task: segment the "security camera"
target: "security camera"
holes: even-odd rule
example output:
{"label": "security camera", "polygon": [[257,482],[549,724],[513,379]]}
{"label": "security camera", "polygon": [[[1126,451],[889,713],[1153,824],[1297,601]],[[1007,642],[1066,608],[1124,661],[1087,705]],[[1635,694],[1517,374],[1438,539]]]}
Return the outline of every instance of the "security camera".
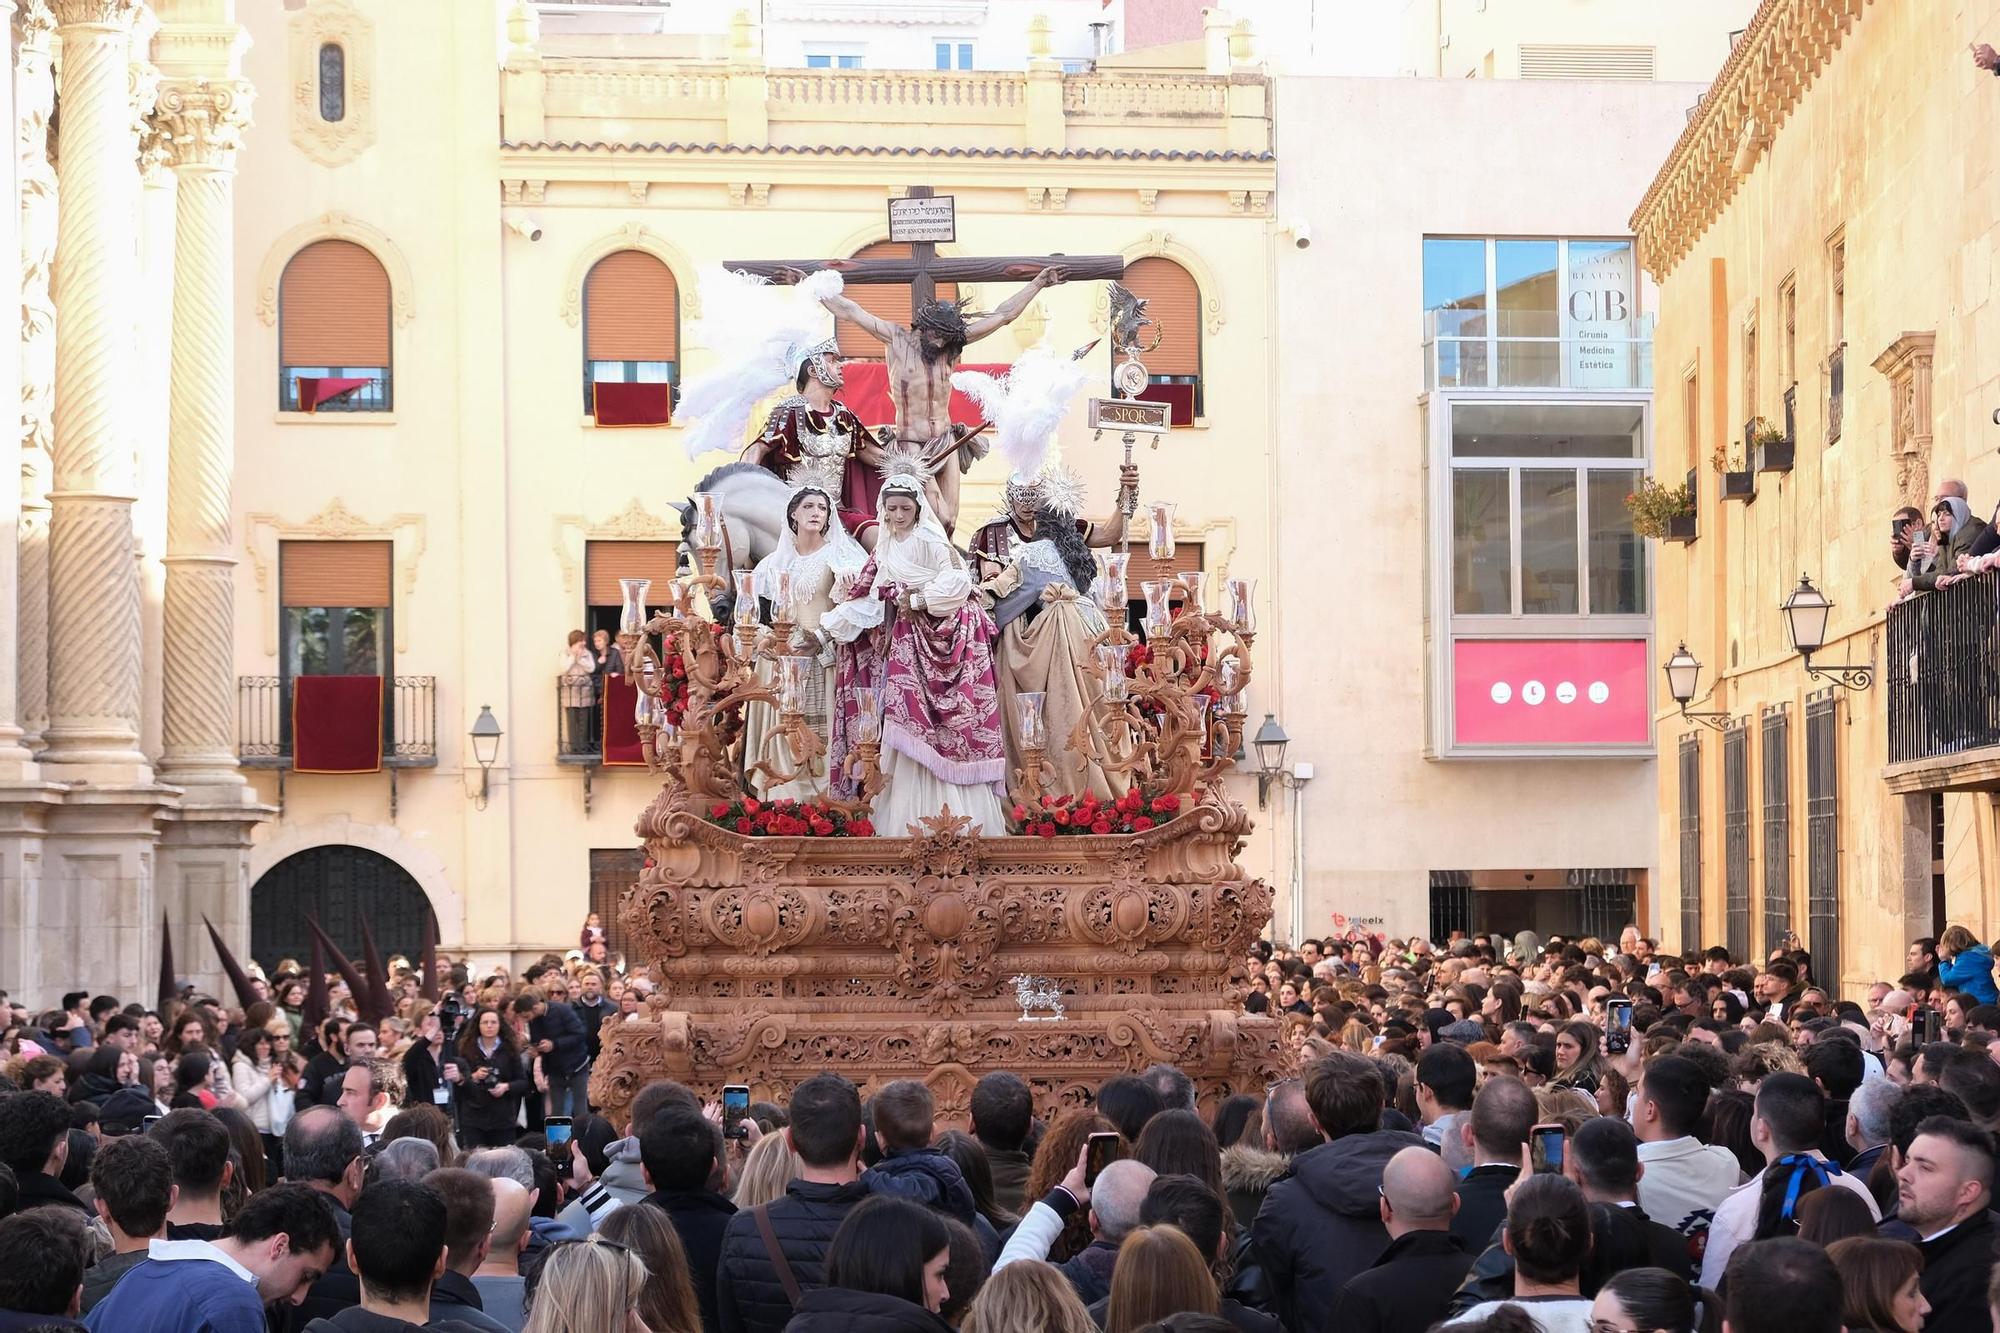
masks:
{"label": "security camera", "polygon": [[1311,224],[1306,219],[1294,218],[1287,222],[1282,229],[1284,235],[1290,237],[1296,249],[1303,250],[1310,248],[1312,241]]}
{"label": "security camera", "polygon": [[539,241],[543,234],[543,227],[530,216],[518,210],[508,210],[504,216],[505,225],[510,230],[531,242]]}

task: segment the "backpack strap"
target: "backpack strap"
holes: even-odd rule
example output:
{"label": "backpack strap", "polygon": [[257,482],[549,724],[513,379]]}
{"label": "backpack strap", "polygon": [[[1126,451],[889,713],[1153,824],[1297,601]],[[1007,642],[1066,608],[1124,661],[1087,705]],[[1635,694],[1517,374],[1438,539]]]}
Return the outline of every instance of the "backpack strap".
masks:
{"label": "backpack strap", "polygon": [[795,1308],[802,1297],[801,1289],[777,1238],[769,1213],[769,1203],[753,1208],[751,1212],[769,1258],[789,1303]]}

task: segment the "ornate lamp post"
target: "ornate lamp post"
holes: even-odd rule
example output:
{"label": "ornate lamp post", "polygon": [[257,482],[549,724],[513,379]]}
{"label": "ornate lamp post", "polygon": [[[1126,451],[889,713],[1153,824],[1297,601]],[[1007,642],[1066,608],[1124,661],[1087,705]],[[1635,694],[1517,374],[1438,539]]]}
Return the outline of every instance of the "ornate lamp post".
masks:
{"label": "ornate lamp post", "polygon": [[1677,704],[1681,718],[1720,731],[1727,729],[1732,715],[1725,711],[1690,711],[1688,704],[1695,696],[1702,665],[1681,642],[1663,667],[1668,683],[1669,693]]}
{"label": "ornate lamp post", "polygon": [[498,749],[503,732],[489,705],[483,705],[470,730],[469,736],[474,757],[480,768],[481,778],[476,807],[483,810],[486,806],[490,787],[490,770],[497,759]]}
{"label": "ornate lamp post", "polygon": [[1873,669],[1871,665],[1844,662],[1823,667],[1814,667],[1811,656],[1824,646],[1832,604],[1803,573],[1799,585],[1781,605],[1794,649],[1799,653],[1809,677],[1828,681],[1845,688],[1864,690],[1872,687]]}

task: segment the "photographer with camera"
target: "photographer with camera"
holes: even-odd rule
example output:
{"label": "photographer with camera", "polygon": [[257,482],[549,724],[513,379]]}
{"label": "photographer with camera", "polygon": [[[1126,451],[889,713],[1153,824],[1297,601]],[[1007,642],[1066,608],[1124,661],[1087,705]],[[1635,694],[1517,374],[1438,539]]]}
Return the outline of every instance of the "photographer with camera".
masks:
{"label": "photographer with camera", "polygon": [[451,1104],[452,1085],[458,1081],[461,1073],[452,1062],[449,1053],[463,1019],[464,1007],[456,992],[447,994],[435,1009],[428,1001],[418,1001],[410,1014],[416,1036],[401,1059],[406,1088],[403,1106],[431,1104],[447,1107]]}

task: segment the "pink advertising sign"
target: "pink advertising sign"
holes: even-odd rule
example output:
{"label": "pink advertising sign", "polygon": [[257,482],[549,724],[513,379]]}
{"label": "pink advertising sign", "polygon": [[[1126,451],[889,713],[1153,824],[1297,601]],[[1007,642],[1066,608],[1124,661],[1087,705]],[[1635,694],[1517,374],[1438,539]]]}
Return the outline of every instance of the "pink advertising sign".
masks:
{"label": "pink advertising sign", "polygon": [[1645,745],[1650,740],[1649,659],[1645,640],[1461,640],[1453,642],[1456,744],[1469,745]]}

